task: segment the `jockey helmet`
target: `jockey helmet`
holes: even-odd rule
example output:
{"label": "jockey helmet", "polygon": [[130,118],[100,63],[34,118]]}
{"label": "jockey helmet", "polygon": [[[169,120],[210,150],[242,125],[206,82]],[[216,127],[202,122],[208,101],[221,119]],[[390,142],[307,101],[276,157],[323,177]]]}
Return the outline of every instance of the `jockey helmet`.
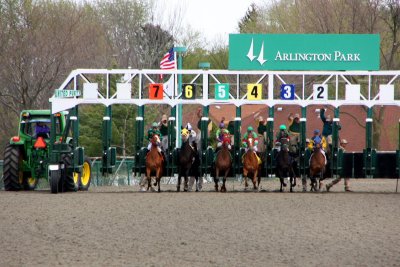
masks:
{"label": "jockey helmet", "polygon": [[310,143],[310,139],[308,137],[306,140],[306,143]]}
{"label": "jockey helmet", "polygon": [[254,127],[250,126],[247,128],[247,131],[250,131],[248,132],[253,131],[253,128]]}
{"label": "jockey helmet", "polygon": [[316,144],[320,144],[322,141],[322,139],[318,136],[314,139],[314,143]]}
{"label": "jockey helmet", "polygon": [[192,129],[192,127],[190,123],[187,123],[186,129],[187,128],[190,132]]}
{"label": "jockey helmet", "polygon": [[314,132],[314,134],[319,134],[320,133],[319,129],[315,129]]}
{"label": "jockey helmet", "polygon": [[282,124],[283,125],[280,125],[279,129],[282,130],[286,130],[286,125]]}
{"label": "jockey helmet", "polygon": [[294,119],[298,118],[299,120],[300,117],[298,113],[296,113],[294,117]]}
{"label": "jockey helmet", "polygon": [[226,125],[222,122],[219,124],[219,128],[224,128],[225,126]]}
{"label": "jockey helmet", "polygon": [[158,123],[157,122],[153,122],[152,125],[153,129],[154,128],[158,127]]}
{"label": "jockey helmet", "polygon": [[181,130],[181,135],[186,136],[189,134],[189,133],[188,129],[184,128]]}

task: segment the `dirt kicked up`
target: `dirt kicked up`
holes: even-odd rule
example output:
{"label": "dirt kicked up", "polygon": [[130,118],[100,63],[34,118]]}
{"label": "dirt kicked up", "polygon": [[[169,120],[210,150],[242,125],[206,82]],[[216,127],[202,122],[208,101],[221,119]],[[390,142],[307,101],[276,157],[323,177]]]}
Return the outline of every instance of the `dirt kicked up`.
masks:
{"label": "dirt kicked up", "polygon": [[127,187],[103,187],[91,188],[88,192],[68,193],[53,195],[46,190],[31,192],[0,192],[0,201],[2,208],[0,214],[0,266],[53,266],[57,265],[80,266],[345,266],[400,266],[400,193],[394,194],[396,180],[351,180],[352,193],[343,193],[343,183],[337,185],[328,193],[300,193],[301,187],[296,188],[296,193],[277,193],[278,183],[264,183],[262,192],[242,192],[243,185],[230,183],[227,188],[231,193],[214,193],[212,184],[205,185],[204,192],[174,193],[174,186],[161,185],[163,193],[140,193],[137,186]]}

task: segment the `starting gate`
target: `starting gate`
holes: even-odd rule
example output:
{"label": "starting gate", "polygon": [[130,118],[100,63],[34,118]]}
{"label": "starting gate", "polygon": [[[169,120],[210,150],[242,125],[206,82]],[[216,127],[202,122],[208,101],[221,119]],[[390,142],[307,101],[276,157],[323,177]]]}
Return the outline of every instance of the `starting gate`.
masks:
{"label": "starting gate", "polygon": [[[300,171],[304,175],[308,164],[306,149],[306,111],[308,105],[330,105],[334,107],[333,134],[331,163],[333,174],[342,175],[343,153],[338,144],[338,128],[340,107],[347,105],[361,105],[367,107],[366,132],[366,146],[363,153],[363,171],[366,177],[373,177],[376,166],[376,151],[372,145],[373,106],[390,105],[400,107],[400,71],[253,71],[203,70],[145,70],[123,69],[79,69],[72,71],[50,100],[53,114],[67,109],[78,115],[78,106],[86,104],[102,104],[106,107],[103,119],[103,145],[102,172],[111,172],[115,159],[115,148],[111,147],[112,104],[129,104],[138,106],[138,115],[136,119],[137,151],[136,168],[138,172],[144,165],[144,153],[143,149],[145,105],[150,104],[159,104],[168,105],[173,108],[179,105],[197,104],[203,106],[203,116],[201,120],[201,157],[203,173],[208,173],[213,151],[207,148],[209,105],[235,105],[236,111],[234,122],[235,131],[233,152],[235,163],[235,174],[240,173],[240,148],[241,106],[259,104],[269,108],[269,117],[267,121],[267,133],[268,141],[266,153],[265,169],[267,174],[271,174],[274,167],[272,149],[273,145],[274,105],[296,105],[301,107]],[[173,109],[169,118],[169,145],[167,169],[169,175],[176,173],[175,157],[179,138],[176,113]],[[171,77],[169,86],[155,81],[160,74]],[[397,153],[397,169],[400,173],[400,144]],[[111,86],[111,79],[118,82]]]}

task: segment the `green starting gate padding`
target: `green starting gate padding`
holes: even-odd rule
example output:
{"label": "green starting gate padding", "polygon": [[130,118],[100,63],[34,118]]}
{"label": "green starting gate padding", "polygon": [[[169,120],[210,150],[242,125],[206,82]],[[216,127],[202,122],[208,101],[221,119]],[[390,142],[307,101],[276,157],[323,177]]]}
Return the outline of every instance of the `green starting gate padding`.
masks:
{"label": "green starting gate padding", "polygon": [[368,148],[363,150],[363,168],[365,177],[373,177],[375,173],[376,167],[376,162],[377,164],[376,157],[376,150],[374,149]]}

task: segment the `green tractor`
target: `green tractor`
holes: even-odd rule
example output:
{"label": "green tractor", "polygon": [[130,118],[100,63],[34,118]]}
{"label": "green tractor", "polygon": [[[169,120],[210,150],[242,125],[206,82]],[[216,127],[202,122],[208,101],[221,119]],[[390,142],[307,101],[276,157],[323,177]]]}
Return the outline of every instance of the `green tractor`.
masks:
{"label": "green tractor", "polygon": [[[5,148],[4,157],[3,176],[5,191],[34,190],[38,183],[39,179],[44,178],[49,179],[51,191],[53,193],[82,190],[88,190],[91,179],[91,161],[83,156],[83,148],[77,147],[77,140],[67,136],[74,132],[70,130],[71,122],[69,112],[61,112],[51,115],[50,110],[25,110],[21,112],[19,130],[18,136],[13,136]],[[54,140],[52,145],[50,140]]]}

